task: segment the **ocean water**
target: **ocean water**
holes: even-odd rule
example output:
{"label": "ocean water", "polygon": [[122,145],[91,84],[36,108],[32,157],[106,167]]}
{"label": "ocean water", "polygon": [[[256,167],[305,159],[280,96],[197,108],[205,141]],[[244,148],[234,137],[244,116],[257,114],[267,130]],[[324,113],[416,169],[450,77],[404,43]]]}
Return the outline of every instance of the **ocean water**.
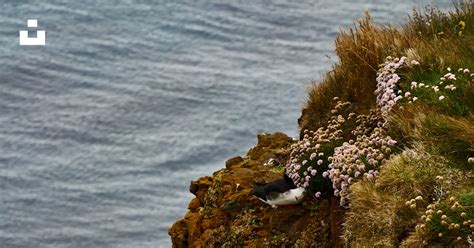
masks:
{"label": "ocean water", "polygon": [[[397,24],[402,22],[413,8],[430,4],[432,0],[378,1],[323,0],[319,1],[192,1],[179,3],[175,1],[127,0],[119,1],[73,0],[2,0],[0,11],[0,247],[169,247],[171,243],[166,229],[185,214],[187,203],[193,197],[188,191],[189,181],[219,169],[227,158],[243,154],[256,142],[256,133],[282,131],[297,137],[297,119],[306,96],[305,89],[310,81],[319,79],[337,59],[333,52],[333,44],[340,27],[347,27],[368,10],[378,22]],[[37,18],[39,27],[47,32],[46,47],[18,46],[18,31],[26,28],[27,18]],[[449,8],[452,0],[435,1],[441,8]]]}

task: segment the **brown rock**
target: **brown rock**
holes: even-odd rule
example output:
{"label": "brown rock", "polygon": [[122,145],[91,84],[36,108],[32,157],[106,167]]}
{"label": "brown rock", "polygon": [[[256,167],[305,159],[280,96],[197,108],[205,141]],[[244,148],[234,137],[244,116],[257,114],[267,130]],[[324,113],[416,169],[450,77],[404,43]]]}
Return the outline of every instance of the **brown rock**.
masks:
{"label": "brown rock", "polygon": [[235,156],[237,157],[234,157],[226,161],[225,165],[227,169],[229,169],[236,165],[237,165],[243,162],[245,160],[241,157],[239,156]]}
{"label": "brown rock", "polygon": [[294,245],[296,241],[303,247],[341,247],[340,237],[340,223],[344,212],[338,207],[337,200],[321,200],[317,202],[313,199],[307,199],[305,204],[292,207],[281,207],[274,209],[248,194],[256,184],[269,182],[282,177],[281,173],[274,172],[272,165],[264,166],[263,164],[271,158],[278,160],[283,164],[287,161],[289,146],[295,141],[282,133],[275,134],[258,134],[258,144],[250,150],[246,157],[235,157],[228,160],[224,169],[214,172],[212,177],[203,177],[191,182],[190,190],[196,197],[188,205],[189,210],[184,219],[177,222],[170,228],[168,232],[172,239],[173,247],[272,247],[289,247]]}
{"label": "brown rock", "polygon": [[201,201],[201,203],[204,199],[204,197],[209,187],[212,185],[213,181],[212,177],[201,177],[196,181],[192,181],[190,185],[190,192],[197,196]]}
{"label": "brown rock", "polygon": [[222,210],[227,212],[231,211],[235,211],[241,209],[240,206],[239,201],[237,200],[234,200],[225,202],[224,203],[221,208],[222,208]]}
{"label": "brown rock", "polygon": [[294,222],[296,221],[304,215],[306,211],[301,205],[296,206],[281,206],[276,209],[270,209],[265,213],[263,214],[263,218],[268,219],[269,225],[272,226],[278,227],[278,230],[284,232],[288,232]]}
{"label": "brown rock", "polygon": [[168,231],[168,233],[171,237],[173,245],[173,247],[181,248],[188,247],[187,238],[186,223],[184,219],[182,219],[173,224],[173,225]]}
{"label": "brown rock", "polygon": [[196,213],[188,212],[185,217],[186,226],[188,233],[187,238],[190,240],[194,240],[199,239],[202,233],[202,216],[198,213]]}
{"label": "brown rock", "polygon": [[195,199],[192,199],[188,206],[188,209],[193,212],[197,211],[198,208],[201,207],[201,203],[199,199],[197,198],[193,198]]}
{"label": "brown rock", "polygon": [[197,191],[199,190],[199,186],[198,181],[191,181],[189,190],[192,194],[196,195]]}
{"label": "brown rock", "polygon": [[225,214],[218,209],[213,209],[211,215],[208,217],[203,219],[202,222],[202,229],[205,230],[214,229],[220,226],[225,224],[226,220],[227,219]]}
{"label": "brown rock", "polygon": [[[276,156],[276,155],[281,153],[280,148],[285,148],[285,150],[295,141],[286,135],[282,133],[269,134],[263,133],[258,135],[258,142],[257,146],[249,150],[248,155],[251,160],[256,160],[262,164],[266,162],[271,158]],[[280,161],[281,159],[277,159]]]}
{"label": "brown rock", "polygon": [[199,240],[197,240],[193,242],[191,247],[196,248],[200,248],[204,247],[201,241]]}

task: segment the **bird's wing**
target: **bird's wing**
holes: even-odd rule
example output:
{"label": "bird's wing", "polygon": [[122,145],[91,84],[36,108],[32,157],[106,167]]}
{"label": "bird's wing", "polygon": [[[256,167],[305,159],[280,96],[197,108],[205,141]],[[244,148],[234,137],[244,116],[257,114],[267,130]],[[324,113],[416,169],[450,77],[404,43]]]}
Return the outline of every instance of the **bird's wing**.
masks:
{"label": "bird's wing", "polygon": [[284,179],[281,179],[274,181],[264,186],[265,193],[268,195],[269,193],[274,192],[283,193],[291,189],[292,187],[286,183]]}
{"label": "bird's wing", "polygon": [[252,195],[254,195],[259,198],[265,201],[266,199],[267,201],[266,194],[266,193],[263,186],[257,186],[249,193]]}
{"label": "bird's wing", "polygon": [[268,201],[271,201],[276,199],[280,197],[281,193],[275,192],[271,192],[267,194],[267,197]]}

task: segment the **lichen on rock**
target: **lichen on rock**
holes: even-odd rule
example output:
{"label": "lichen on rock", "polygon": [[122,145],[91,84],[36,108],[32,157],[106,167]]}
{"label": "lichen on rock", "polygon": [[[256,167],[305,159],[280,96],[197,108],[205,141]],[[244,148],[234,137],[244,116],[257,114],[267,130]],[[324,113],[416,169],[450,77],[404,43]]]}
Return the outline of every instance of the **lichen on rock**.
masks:
{"label": "lichen on rock", "polygon": [[316,238],[307,232],[307,226],[312,226],[321,233],[327,234],[332,229],[337,229],[340,221],[342,212],[336,199],[327,199],[320,202],[309,200],[300,205],[291,207],[281,207],[273,209],[249,194],[255,184],[269,182],[282,177],[282,173],[273,169],[280,164],[266,164],[269,160],[286,161],[289,155],[289,147],[296,141],[282,133],[258,134],[258,144],[249,151],[246,156],[229,159],[226,163],[226,167],[214,173],[212,177],[204,177],[191,182],[190,191],[196,196],[188,205],[189,210],[184,219],[178,221],[168,230],[175,247],[263,247],[288,246],[297,243],[302,247],[312,247],[307,245],[312,244],[319,239],[321,244],[334,245],[338,246],[340,242],[337,236],[322,235]]}

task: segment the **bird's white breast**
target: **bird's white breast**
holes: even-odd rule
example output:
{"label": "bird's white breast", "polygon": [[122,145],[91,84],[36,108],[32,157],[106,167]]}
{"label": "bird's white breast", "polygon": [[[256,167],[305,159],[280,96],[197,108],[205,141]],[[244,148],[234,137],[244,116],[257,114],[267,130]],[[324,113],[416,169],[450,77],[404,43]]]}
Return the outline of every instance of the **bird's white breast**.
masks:
{"label": "bird's white breast", "polygon": [[274,206],[285,205],[291,205],[300,203],[303,200],[304,196],[305,189],[303,188],[296,188],[280,194],[276,197],[271,199],[267,199],[267,203],[270,205]]}

